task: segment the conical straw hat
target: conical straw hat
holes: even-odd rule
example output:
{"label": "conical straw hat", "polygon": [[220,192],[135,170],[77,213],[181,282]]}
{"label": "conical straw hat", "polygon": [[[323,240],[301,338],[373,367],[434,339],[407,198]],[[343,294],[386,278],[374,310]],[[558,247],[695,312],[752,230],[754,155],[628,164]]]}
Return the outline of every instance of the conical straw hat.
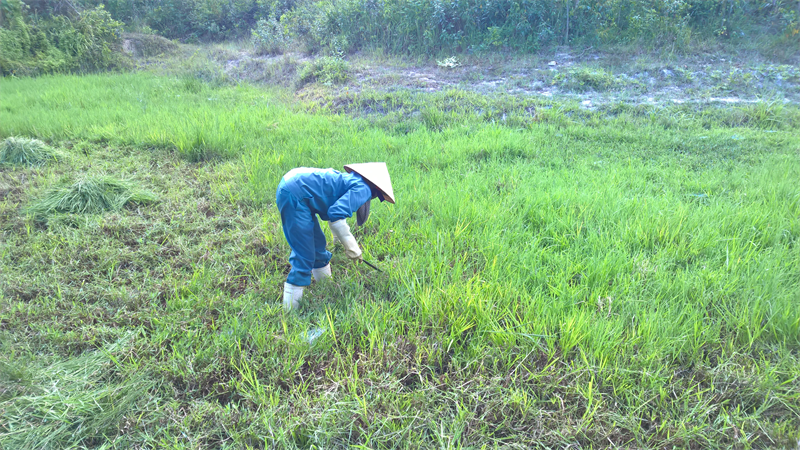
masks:
{"label": "conical straw hat", "polygon": [[393,193],[392,186],[388,170],[386,164],[382,162],[374,162],[370,163],[346,164],[344,168],[348,173],[355,172],[371,183],[382,192],[386,200],[394,204],[395,200]]}

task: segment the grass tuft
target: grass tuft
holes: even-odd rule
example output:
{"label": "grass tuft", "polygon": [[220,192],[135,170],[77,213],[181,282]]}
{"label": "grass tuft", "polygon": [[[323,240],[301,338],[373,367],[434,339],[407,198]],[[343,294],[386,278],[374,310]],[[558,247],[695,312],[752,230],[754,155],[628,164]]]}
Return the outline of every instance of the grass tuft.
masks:
{"label": "grass tuft", "polygon": [[40,166],[52,159],[56,159],[56,154],[55,150],[40,140],[22,137],[16,137],[12,136],[7,138],[0,143],[0,165],[35,166]]}
{"label": "grass tuft", "polygon": [[84,176],[73,183],[58,186],[50,190],[38,201],[31,205],[28,211],[36,216],[44,216],[54,213],[69,213],[92,214],[119,210],[131,203],[145,204],[158,200],[154,194],[136,187],[134,183],[117,179],[107,176]]}

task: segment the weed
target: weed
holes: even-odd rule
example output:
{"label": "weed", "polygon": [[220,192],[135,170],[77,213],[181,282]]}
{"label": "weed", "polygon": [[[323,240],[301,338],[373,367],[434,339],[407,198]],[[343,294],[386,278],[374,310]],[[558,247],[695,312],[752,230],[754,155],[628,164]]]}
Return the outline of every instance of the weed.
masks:
{"label": "weed", "polygon": [[597,69],[581,68],[579,69],[572,69],[565,73],[559,73],[553,79],[553,84],[556,84],[563,88],[582,92],[592,90],[600,92],[613,89],[621,83],[610,73],[602,69]]}
{"label": "weed", "polygon": [[160,36],[152,34],[132,33],[126,33],[122,35],[123,43],[123,51],[134,57],[147,58],[157,56],[173,54],[178,51],[178,45],[174,42]]}
{"label": "weed", "polygon": [[228,70],[232,78],[243,81],[258,82],[268,83],[274,85],[289,87],[293,85],[299,64],[297,60],[293,57],[288,55],[284,55],[280,57],[270,60],[250,58],[243,59],[237,62],[235,67]]}
{"label": "weed", "polygon": [[28,385],[26,389],[15,393],[5,401],[4,420],[0,428],[4,433],[4,443],[18,449],[31,449],[52,446],[84,446],[99,442],[102,436],[119,432],[119,425],[125,416],[152,402],[145,394],[154,388],[153,382],[140,375],[125,379],[114,379],[114,361],[123,351],[125,341],[130,341],[129,337],[107,347],[101,352],[92,352],[82,356],[62,361],[55,361],[34,371],[16,369]]}
{"label": "weed", "polygon": [[455,68],[461,66],[461,64],[458,59],[459,58],[452,56],[454,57],[449,57],[443,60],[437,60],[437,66],[443,68],[450,69]]}

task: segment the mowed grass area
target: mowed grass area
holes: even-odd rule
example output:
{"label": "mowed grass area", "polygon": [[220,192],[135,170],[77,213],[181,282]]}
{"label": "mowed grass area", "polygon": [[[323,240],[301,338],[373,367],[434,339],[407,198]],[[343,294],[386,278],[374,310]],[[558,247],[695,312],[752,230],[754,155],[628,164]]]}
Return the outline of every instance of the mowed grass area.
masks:
{"label": "mowed grass area", "polygon": [[[457,90],[421,98],[423,112],[395,118],[341,116],[294,102],[288,93],[245,86],[209,86],[194,79],[127,74],[0,80],[0,138],[17,135],[42,139],[69,156],[38,167],[0,166],[0,446],[7,448],[337,448],[626,447],[797,447],[800,431],[800,117],[795,107],[764,104],[724,109],[618,107],[596,112],[561,103],[509,104],[502,114],[515,120],[489,120]],[[273,201],[280,175],[296,166],[335,167],[363,161],[387,161],[398,204],[374,204],[369,223],[354,231],[368,258],[384,272],[349,262],[340,247],[334,250],[333,282],[310,286],[300,311],[284,314],[279,300],[290,254]],[[30,209],[53,187],[108,175],[157,197],[102,214],[33,214]]]}

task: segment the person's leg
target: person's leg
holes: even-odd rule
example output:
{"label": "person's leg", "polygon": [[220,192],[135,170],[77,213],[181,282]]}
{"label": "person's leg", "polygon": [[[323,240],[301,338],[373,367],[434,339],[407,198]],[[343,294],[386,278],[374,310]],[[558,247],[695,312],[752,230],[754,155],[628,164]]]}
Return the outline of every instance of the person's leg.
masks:
{"label": "person's leg", "polygon": [[306,204],[295,197],[286,190],[279,188],[276,197],[276,202],[280,212],[284,234],[292,250],[289,260],[292,268],[284,285],[284,306],[287,310],[298,307],[303,291],[303,287],[309,285],[311,281],[311,272],[315,258],[314,235],[314,217]]}
{"label": "person's leg", "polygon": [[313,216],[315,256],[314,268],[320,268],[329,264],[332,254],[326,248],[327,244],[325,235],[321,228],[317,217]]}
{"label": "person's leg", "polygon": [[318,218],[314,215],[314,233],[315,259],[312,272],[313,279],[316,281],[320,281],[331,276],[330,261],[332,255],[326,248],[326,239],[324,233],[320,227]]}

